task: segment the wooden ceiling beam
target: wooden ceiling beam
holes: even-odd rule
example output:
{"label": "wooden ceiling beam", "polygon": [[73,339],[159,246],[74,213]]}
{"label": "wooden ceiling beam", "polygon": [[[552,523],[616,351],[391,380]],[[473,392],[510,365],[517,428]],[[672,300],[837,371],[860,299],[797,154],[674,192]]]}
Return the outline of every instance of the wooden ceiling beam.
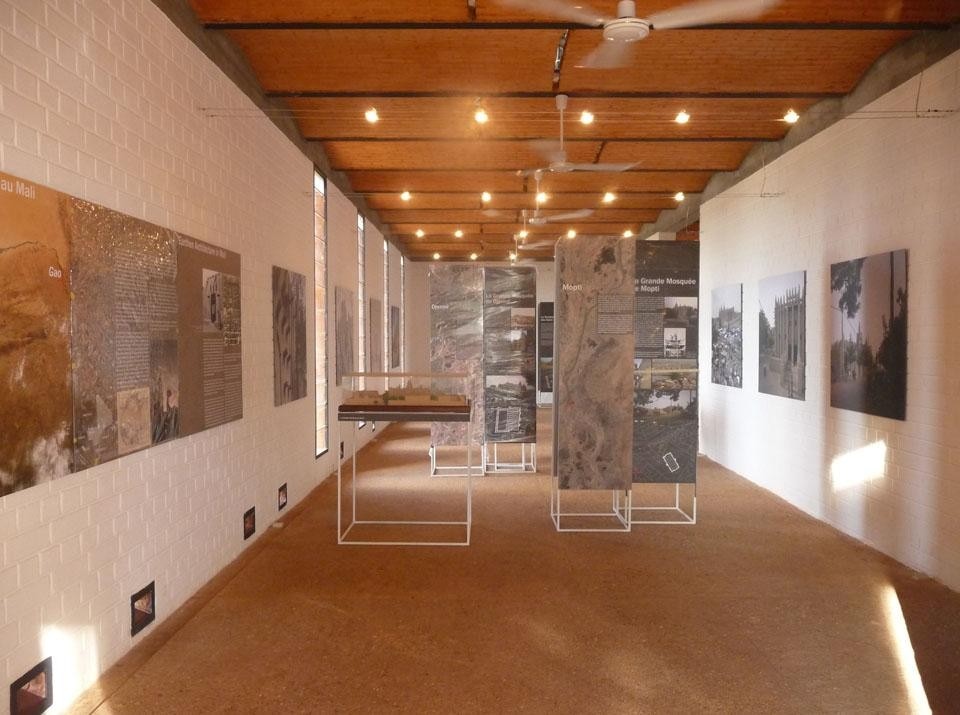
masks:
{"label": "wooden ceiling beam", "polygon": [[[376,22],[244,21],[208,21],[203,23],[204,29],[226,31],[236,30],[249,31],[262,31],[285,30],[293,31],[424,30],[468,30],[473,31],[496,30],[508,30],[515,31],[596,29],[592,26],[573,22],[555,21],[507,21],[491,22],[473,21],[451,22],[422,22],[412,21]],[[711,31],[816,31],[838,30],[855,32],[902,30],[915,32],[948,29],[952,23],[945,21],[847,21],[838,22],[748,22],[717,24],[704,24],[682,28],[686,30]]]}

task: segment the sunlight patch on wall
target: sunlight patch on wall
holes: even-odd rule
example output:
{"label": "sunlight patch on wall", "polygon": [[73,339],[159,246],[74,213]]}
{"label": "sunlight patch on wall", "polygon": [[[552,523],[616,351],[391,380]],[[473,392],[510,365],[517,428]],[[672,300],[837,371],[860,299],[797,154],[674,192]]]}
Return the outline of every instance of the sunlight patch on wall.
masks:
{"label": "sunlight patch on wall", "polygon": [[42,652],[53,657],[53,679],[54,697],[51,712],[63,712],[100,674],[96,632],[93,627],[67,628],[55,626],[44,627],[41,637]]}
{"label": "sunlight patch on wall", "polygon": [[886,472],[885,468],[886,464],[887,444],[882,440],[845,453],[834,458],[831,464],[830,473],[834,492],[842,491],[858,485],[874,481],[883,478]]}

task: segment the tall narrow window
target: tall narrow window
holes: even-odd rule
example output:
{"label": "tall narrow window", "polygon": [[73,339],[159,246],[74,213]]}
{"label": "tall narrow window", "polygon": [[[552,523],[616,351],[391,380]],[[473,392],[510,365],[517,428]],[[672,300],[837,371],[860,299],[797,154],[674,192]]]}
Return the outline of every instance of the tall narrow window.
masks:
{"label": "tall narrow window", "polygon": [[391,369],[390,336],[390,277],[389,244],[385,236],[383,242],[383,273],[384,277],[383,286],[383,341],[384,371],[387,372]]}
{"label": "tall narrow window", "polygon": [[[365,222],[363,216],[358,213],[357,224],[358,285],[358,333],[359,351],[358,372],[366,372],[366,332],[365,328],[366,316],[365,265]],[[365,380],[359,379],[358,389],[365,389]]]}
{"label": "tall narrow window", "polygon": [[406,369],[405,330],[405,260],[402,254],[400,260],[400,368],[402,372]]}
{"label": "tall narrow window", "polygon": [[314,172],[314,226],[315,272],[314,278],[315,288],[315,378],[316,428],[316,457],[326,453],[329,446],[328,411],[327,356],[327,261],[325,180],[321,174]]}

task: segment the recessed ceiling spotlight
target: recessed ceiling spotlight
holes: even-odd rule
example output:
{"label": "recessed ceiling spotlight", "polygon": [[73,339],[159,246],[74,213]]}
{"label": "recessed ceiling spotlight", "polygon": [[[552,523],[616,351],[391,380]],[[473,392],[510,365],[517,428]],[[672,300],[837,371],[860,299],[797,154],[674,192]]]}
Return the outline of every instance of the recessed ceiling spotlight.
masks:
{"label": "recessed ceiling spotlight", "polygon": [[440,254],[439,252],[435,252],[433,255],[433,259],[435,260],[439,260],[440,258]]}
{"label": "recessed ceiling spotlight", "polygon": [[492,196],[488,191],[484,191],[481,195],[481,199],[483,203],[488,203],[492,200]]}
{"label": "recessed ceiling spotlight", "polygon": [[797,112],[791,108],[784,116],[783,119],[786,123],[791,124],[795,124],[799,120],[799,116]]}
{"label": "recessed ceiling spotlight", "polygon": [[457,238],[462,238],[464,234],[462,230],[461,229],[457,229],[456,231],[455,229],[454,236]]}
{"label": "recessed ceiling spotlight", "polygon": [[685,196],[684,192],[680,191],[673,196],[674,200],[678,202],[682,202],[685,200]]}
{"label": "recessed ceiling spotlight", "polygon": [[589,125],[593,123],[595,118],[593,113],[588,110],[583,110],[580,116],[580,122],[585,125]]}
{"label": "recessed ceiling spotlight", "polygon": [[686,124],[690,120],[690,116],[685,110],[681,110],[675,117],[675,122],[679,124]]}
{"label": "recessed ceiling spotlight", "polygon": [[529,233],[525,228],[518,233],[519,238],[524,239],[528,237]]}
{"label": "recessed ceiling spotlight", "polygon": [[473,261],[477,260],[478,256],[479,255],[475,252],[470,254],[470,260],[474,260]]}
{"label": "recessed ceiling spotlight", "polygon": [[371,107],[365,111],[364,115],[367,122],[373,124],[377,123],[379,121],[379,117],[378,112],[376,108]]}
{"label": "recessed ceiling spotlight", "polygon": [[604,194],[602,199],[603,203],[608,204],[614,202],[618,197],[613,193],[608,191]]}
{"label": "recessed ceiling spotlight", "polygon": [[475,121],[479,124],[486,124],[489,120],[489,116],[483,107],[478,107],[474,113],[474,117]]}
{"label": "recessed ceiling spotlight", "polygon": [[570,229],[566,232],[566,236],[568,239],[572,239],[576,237],[577,233],[574,229]]}
{"label": "recessed ceiling spotlight", "polygon": [[411,200],[411,193],[408,191],[403,191],[400,196],[401,200],[405,202],[407,202]]}
{"label": "recessed ceiling spotlight", "polygon": [[633,234],[632,230],[628,229],[623,232],[623,237],[625,238],[629,238],[633,237],[634,234]]}
{"label": "recessed ceiling spotlight", "polygon": [[548,195],[544,192],[539,192],[536,196],[536,202],[539,204],[544,203],[549,199]]}
{"label": "recessed ceiling spotlight", "polygon": [[415,231],[415,235],[419,238],[423,238],[425,234],[424,230],[419,228]]}

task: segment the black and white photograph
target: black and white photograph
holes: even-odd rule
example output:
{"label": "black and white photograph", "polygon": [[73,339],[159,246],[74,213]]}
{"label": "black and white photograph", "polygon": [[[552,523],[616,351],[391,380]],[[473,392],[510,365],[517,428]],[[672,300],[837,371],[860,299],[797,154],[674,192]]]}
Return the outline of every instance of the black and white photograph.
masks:
{"label": "black and white photograph", "polygon": [[761,280],[759,284],[759,367],[758,390],[763,393],[799,400],[805,400],[806,324],[806,271],[798,271]]}
{"label": "black and white photograph", "polygon": [[711,323],[712,344],[711,349],[711,378],[713,383],[742,389],[742,314],[743,284],[733,284],[712,290]]}
{"label": "black and white photograph", "polygon": [[688,358],[696,358],[698,353],[699,316],[697,297],[683,296],[669,296],[664,298],[664,357],[677,359]]}
{"label": "black and white photograph", "polygon": [[306,276],[275,266],[272,273],[274,373],[274,406],[280,406],[307,396],[306,300]]}
{"label": "black and white photograph", "polygon": [[698,383],[698,368],[696,359],[669,360],[642,359],[635,370],[634,441],[645,446],[635,456],[633,481],[639,483],[691,483],[696,481],[696,462],[698,427],[697,397]]}
{"label": "black and white photograph", "polygon": [[335,368],[336,384],[341,386],[343,375],[354,372],[354,350],[355,300],[353,292],[340,286],[335,286],[335,295]]}
{"label": "black and white photograph", "polygon": [[220,272],[203,268],[202,273],[202,295],[203,331],[223,331],[223,277]]}
{"label": "black and white photograph", "polygon": [[150,367],[151,373],[150,396],[150,419],[153,445],[179,437],[180,431],[178,344],[175,339],[150,339]]}
{"label": "black and white photograph", "polygon": [[906,420],[907,344],[907,251],[900,250],[842,262],[831,266],[831,307],[832,319],[831,352],[831,406],[863,413],[901,420]]}

